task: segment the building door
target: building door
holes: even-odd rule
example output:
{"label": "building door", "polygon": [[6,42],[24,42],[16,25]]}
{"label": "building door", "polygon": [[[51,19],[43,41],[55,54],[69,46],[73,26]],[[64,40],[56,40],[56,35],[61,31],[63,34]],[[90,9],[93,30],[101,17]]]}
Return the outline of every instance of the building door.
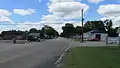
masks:
{"label": "building door", "polygon": [[96,38],[101,39],[101,35],[100,34],[96,34]]}

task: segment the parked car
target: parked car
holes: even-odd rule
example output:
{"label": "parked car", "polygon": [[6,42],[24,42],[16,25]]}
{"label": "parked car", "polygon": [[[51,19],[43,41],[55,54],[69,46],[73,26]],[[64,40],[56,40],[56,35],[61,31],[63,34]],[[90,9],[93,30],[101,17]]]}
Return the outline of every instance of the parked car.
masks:
{"label": "parked car", "polygon": [[88,41],[100,41],[100,39],[98,38],[94,38],[92,39],[88,39]]}
{"label": "parked car", "polygon": [[40,41],[40,37],[36,36],[34,36],[30,35],[29,37],[28,35],[27,41],[32,42],[30,41],[34,41],[39,42]]}

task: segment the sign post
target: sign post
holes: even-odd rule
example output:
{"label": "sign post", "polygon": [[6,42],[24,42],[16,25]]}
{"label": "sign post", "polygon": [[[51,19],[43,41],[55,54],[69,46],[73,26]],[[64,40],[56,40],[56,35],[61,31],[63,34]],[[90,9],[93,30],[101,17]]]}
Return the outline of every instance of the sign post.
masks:
{"label": "sign post", "polygon": [[119,47],[120,45],[120,32],[119,34]]}

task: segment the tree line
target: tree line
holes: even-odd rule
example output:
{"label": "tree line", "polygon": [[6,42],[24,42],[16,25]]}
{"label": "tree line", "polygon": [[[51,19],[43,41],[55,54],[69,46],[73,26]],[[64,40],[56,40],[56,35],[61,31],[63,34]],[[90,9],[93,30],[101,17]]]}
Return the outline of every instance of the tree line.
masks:
{"label": "tree line", "polygon": [[[69,37],[73,36],[78,35],[80,36],[82,33],[82,28],[83,28],[83,31],[85,33],[89,31],[96,30],[106,31],[106,34],[107,32],[109,36],[115,35],[119,35],[117,34],[116,33],[118,29],[118,27],[113,28],[113,24],[112,20],[108,20],[108,19],[104,21],[98,20],[100,21],[88,21],[83,25],[85,26],[82,26],[84,27],[80,26],[74,27],[73,24],[69,23],[66,23],[65,26],[62,27],[63,32],[60,34],[60,36],[65,37]],[[19,31],[21,30],[15,31],[17,30],[3,31],[2,30],[1,35],[9,34],[14,35],[21,35],[25,37],[29,34],[32,33],[40,33],[41,37],[44,37],[44,35],[47,35],[51,37],[51,36],[56,37],[54,36],[59,36],[58,30],[57,32],[55,29],[48,25],[46,25],[41,29],[31,28],[30,30],[26,31]]]}
{"label": "tree line", "polygon": [[62,27],[63,32],[61,34],[62,37],[68,37],[77,35],[81,35],[82,33],[82,28],[83,28],[83,31],[85,33],[89,31],[95,30],[106,31],[107,34],[108,32],[108,36],[115,36],[119,34],[116,34],[118,27],[113,28],[113,24],[112,20],[108,20],[108,19],[104,21],[98,20],[100,21],[88,21],[83,25],[85,26],[82,26],[84,27],[80,26],[74,27],[73,24],[69,23],[66,23],[65,26]]}
{"label": "tree line", "polygon": [[50,37],[53,36],[51,37],[59,36],[59,34],[55,29],[50,26],[47,25],[45,26],[41,29],[31,28],[31,29],[27,31],[15,30],[3,31],[1,32],[1,36],[4,36],[2,37],[10,35],[13,36],[23,36],[24,39],[26,39],[29,34],[34,33],[40,33],[40,36],[43,37],[46,35]]}

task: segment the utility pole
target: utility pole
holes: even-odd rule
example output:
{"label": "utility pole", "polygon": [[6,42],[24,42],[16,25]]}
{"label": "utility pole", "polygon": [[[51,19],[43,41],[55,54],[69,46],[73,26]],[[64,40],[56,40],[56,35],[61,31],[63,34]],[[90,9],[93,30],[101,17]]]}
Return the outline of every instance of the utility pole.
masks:
{"label": "utility pole", "polygon": [[83,31],[84,26],[83,28],[83,25],[84,20],[83,15],[83,9],[81,10],[82,16],[82,21],[81,19],[82,23],[82,37],[81,41],[83,44],[84,40]]}

